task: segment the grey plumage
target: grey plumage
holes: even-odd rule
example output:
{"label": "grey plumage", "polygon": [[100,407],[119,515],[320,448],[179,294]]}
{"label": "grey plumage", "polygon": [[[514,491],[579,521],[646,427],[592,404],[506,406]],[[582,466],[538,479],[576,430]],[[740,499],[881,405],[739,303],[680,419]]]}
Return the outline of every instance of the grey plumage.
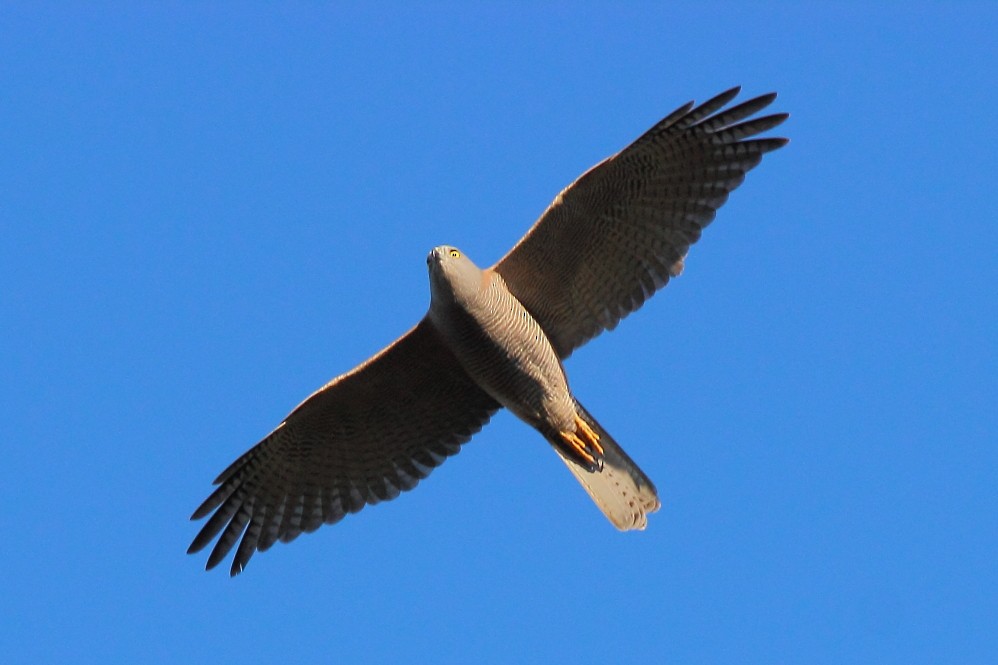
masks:
{"label": "grey plumage", "polygon": [[674,111],[622,151],[595,166],[560,193],[520,242],[495,265],[482,271],[454,247],[439,247],[427,256],[431,288],[431,309],[418,325],[358,368],[334,379],[299,405],[272,433],[230,465],[215,481],[217,488],[194,513],[191,519],[209,518],[187,551],[198,552],[217,537],[206,567],[212,568],[237,546],[230,573],[239,573],[255,552],[334,522],[366,505],[392,499],[412,488],[483,426],[502,406],[541,432],[611,522],[621,529],[641,529],[660,504],[653,484],[571,392],[561,361],[590,339],[615,325],[682,270],[686,253],[719,208],[764,154],[785,145],[786,138],[751,138],[784,122],[786,113],[750,118],[774,100],[772,93],[723,110],[739,91],[736,87],[696,107],[691,102]]}

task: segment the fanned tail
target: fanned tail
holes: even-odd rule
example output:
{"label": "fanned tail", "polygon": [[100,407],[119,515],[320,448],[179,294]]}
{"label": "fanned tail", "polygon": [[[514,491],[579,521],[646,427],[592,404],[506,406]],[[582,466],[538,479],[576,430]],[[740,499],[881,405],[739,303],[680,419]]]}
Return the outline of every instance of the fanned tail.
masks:
{"label": "fanned tail", "polygon": [[569,469],[608,519],[620,530],[640,530],[646,527],[648,514],[659,510],[660,504],[654,484],[590,413],[576,399],[575,404],[578,417],[588,426],[579,430],[588,429],[596,435],[597,444],[601,451],[602,468],[580,461],[574,451],[554,442],[556,451]]}

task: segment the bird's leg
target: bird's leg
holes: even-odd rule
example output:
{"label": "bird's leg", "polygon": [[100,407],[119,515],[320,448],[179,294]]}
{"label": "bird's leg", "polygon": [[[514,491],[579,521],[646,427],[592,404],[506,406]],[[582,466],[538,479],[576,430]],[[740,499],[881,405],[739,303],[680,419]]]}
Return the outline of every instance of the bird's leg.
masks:
{"label": "bird's leg", "polygon": [[576,414],[575,419],[575,431],[566,431],[558,432],[561,438],[573,454],[590,470],[597,470],[602,468],[602,459],[604,452],[602,447],[599,443],[599,436],[584,419]]}
{"label": "bird's leg", "polygon": [[600,437],[598,433],[592,429],[586,421],[578,415],[575,415],[575,422],[577,429],[577,434],[581,433],[581,438],[589,444],[597,453],[601,458],[605,452],[599,442]]}

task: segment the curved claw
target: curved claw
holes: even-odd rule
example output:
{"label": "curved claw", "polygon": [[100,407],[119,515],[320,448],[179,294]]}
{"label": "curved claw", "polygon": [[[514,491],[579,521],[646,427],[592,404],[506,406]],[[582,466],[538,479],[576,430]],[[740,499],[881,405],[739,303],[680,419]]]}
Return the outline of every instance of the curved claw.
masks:
{"label": "curved claw", "polygon": [[575,431],[565,431],[559,432],[559,436],[572,458],[582,466],[591,472],[602,471],[604,450],[599,442],[599,434],[593,430],[585,420],[576,414],[575,419]]}

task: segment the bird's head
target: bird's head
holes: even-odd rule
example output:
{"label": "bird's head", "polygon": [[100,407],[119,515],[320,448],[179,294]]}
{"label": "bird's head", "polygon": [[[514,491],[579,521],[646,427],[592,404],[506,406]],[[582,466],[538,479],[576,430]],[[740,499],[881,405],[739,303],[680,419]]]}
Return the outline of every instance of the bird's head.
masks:
{"label": "bird's head", "polygon": [[465,254],[455,247],[445,245],[436,247],[428,254],[427,259],[431,290],[431,298],[434,303],[466,302],[480,291],[483,273]]}

